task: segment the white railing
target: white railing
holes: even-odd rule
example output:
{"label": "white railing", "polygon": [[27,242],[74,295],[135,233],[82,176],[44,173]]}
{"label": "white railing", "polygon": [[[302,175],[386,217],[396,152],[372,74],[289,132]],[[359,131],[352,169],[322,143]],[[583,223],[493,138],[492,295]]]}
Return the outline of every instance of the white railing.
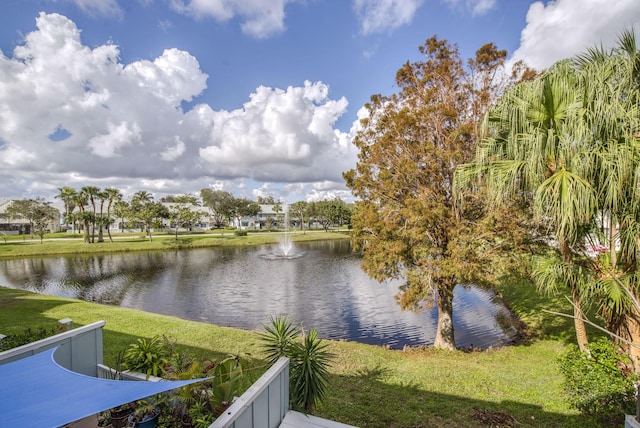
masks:
{"label": "white railing", "polygon": [[127,370],[119,371],[103,364],[97,364],[97,377],[104,379],[120,380],[133,381],[147,381],[156,382],[165,381],[165,379],[160,377],[152,376],[153,375],[148,376],[144,373]]}
{"label": "white railing", "polygon": [[90,376],[97,376],[97,365],[103,363],[103,353],[102,330],[105,324],[103,320],[91,324],[57,334],[53,336],[14,348],[0,353],[0,365],[14,361],[60,346],[55,355],[56,362],[61,366],[69,370]]}
{"label": "white railing", "polygon": [[232,405],[219,417],[208,428],[253,428],[258,427],[277,428],[286,415],[289,405],[289,358],[281,358],[265,372],[247,391],[234,401]]}

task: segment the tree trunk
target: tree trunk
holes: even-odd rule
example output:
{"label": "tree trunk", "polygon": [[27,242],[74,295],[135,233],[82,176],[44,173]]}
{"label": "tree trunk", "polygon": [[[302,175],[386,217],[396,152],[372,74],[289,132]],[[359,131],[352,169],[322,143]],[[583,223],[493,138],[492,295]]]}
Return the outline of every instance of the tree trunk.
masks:
{"label": "tree trunk", "polygon": [[84,242],[87,243],[91,243],[90,230],[89,231],[90,225],[88,220],[86,220],[83,222],[84,230]]}
{"label": "tree trunk", "polygon": [[433,346],[437,348],[455,350],[456,348],[455,344],[453,320],[453,290],[455,286],[455,282],[454,284],[446,284],[439,288],[437,301],[438,313],[437,327],[436,334]]}
{"label": "tree trunk", "polygon": [[[585,324],[583,320],[585,319],[580,297],[580,292],[577,287],[577,284],[569,283],[567,285],[571,291],[573,307],[574,307],[574,324],[576,332],[576,338],[578,346],[581,351],[587,351],[586,345],[588,344],[588,339]],[[573,264],[573,259],[571,250],[567,242],[563,239],[559,239],[559,246],[563,261],[568,264]]]}
{"label": "tree trunk", "polygon": [[588,344],[588,338],[584,321],[585,317],[582,308],[579,293],[575,288],[572,291],[572,298],[574,309],[574,324],[576,332],[576,338],[578,346],[581,351],[587,351],[586,345]]}
{"label": "tree trunk", "polygon": [[[640,346],[640,322],[630,316],[629,321],[629,329],[630,341],[634,346],[628,346],[628,353],[636,375],[640,374],[640,348],[637,347]],[[634,309],[635,314],[634,315],[638,316],[637,309]]]}
{"label": "tree trunk", "polygon": [[101,224],[99,227],[98,238],[98,242],[100,243],[104,242],[103,230],[103,226]]}
{"label": "tree trunk", "polygon": [[[622,343],[623,348],[627,351],[633,366],[633,370],[636,375],[640,374],[640,309],[634,302],[630,310],[631,313],[626,316],[626,324],[619,333],[622,337],[630,342],[630,344],[626,343]],[[633,294],[633,298],[636,302],[640,297],[637,293],[630,290]]]}
{"label": "tree trunk", "polygon": [[613,272],[617,271],[617,247],[616,243],[617,239],[617,222],[612,214],[610,214],[610,222],[609,227],[610,225],[609,243],[610,247],[609,249],[611,261],[611,265]]}

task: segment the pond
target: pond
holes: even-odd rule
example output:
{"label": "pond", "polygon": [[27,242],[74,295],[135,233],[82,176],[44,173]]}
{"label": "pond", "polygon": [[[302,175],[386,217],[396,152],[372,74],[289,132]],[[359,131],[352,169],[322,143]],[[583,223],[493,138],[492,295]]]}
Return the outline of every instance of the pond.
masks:
{"label": "pond", "polygon": [[[0,285],[36,292],[131,308],[224,326],[253,330],[258,329],[274,315],[287,314],[307,328],[316,327],[321,337],[388,346],[393,349],[433,344],[436,327],[436,309],[416,313],[402,311],[394,300],[399,282],[380,283],[369,278],[361,269],[359,256],[350,252],[349,241],[318,241],[295,244],[297,256],[290,259],[269,257],[274,253],[275,246],[243,247],[77,256],[43,257],[0,261]],[[475,287],[457,286],[454,293],[454,323],[457,346],[486,348],[507,345],[516,332],[509,320],[513,317],[492,292]]]}

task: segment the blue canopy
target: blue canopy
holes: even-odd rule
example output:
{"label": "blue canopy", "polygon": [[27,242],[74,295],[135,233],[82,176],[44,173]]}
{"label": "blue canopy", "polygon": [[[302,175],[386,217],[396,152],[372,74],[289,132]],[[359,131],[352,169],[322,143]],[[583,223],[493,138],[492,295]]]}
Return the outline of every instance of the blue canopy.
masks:
{"label": "blue canopy", "polygon": [[83,418],[120,405],[203,380],[169,381],[152,382],[148,381],[132,381],[101,379],[73,372],[62,367],[55,362],[53,355],[57,347],[47,351],[0,366],[0,427],[58,427]]}

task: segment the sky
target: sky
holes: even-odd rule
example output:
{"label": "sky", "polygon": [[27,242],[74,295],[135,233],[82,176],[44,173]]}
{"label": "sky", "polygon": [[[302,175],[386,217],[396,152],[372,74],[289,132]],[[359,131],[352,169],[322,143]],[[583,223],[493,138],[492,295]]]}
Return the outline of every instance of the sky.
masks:
{"label": "sky", "polygon": [[419,46],[434,35],[458,46],[462,58],[470,58],[483,44],[492,42],[509,53],[509,61],[522,60],[538,70],[597,45],[612,46],[622,30],[634,28],[640,36],[640,0],[566,0],[544,1],[506,0],[2,0],[0,7],[0,197],[16,199],[40,197],[52,200],[61,187],[117,187],[128,198],[140,189],[150,192],[158,199],[167,195],[198,194],[201,188],[227,191],[238,197],[269,197],[287,202],[333,199],[353,200],[341,174],[355,167],[358,153],[352,142],[363,106],[375,94],[390,95],[398,90],[394,85],[395,73],[406,61],[420,61]]}

